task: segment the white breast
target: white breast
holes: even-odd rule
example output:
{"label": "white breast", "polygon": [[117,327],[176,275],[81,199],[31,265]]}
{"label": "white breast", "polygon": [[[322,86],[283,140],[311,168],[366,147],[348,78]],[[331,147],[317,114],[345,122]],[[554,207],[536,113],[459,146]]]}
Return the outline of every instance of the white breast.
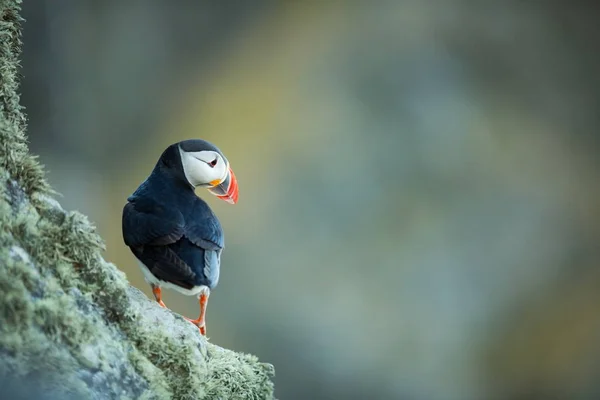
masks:
{"label": "white breast", "polygon": [[207,293],[211,291],[206,285],[195,286],[191,289],[186,289],[172,283],[160,280],[153,275],[150,271],[140,260],[136,258],[145,278],[148,283],[151,284],[157,285],[164,288],[172,289],[185,295],[192,296],[198,296],[203,293]]}

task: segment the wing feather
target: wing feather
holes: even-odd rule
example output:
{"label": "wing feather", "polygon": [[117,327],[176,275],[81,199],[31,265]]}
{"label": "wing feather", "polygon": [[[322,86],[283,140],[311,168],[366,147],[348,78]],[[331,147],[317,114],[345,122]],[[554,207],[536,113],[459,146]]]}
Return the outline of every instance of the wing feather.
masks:
{"label": "wing feather", "polygon": [[186,289],[190,289],[194,287],[196,283],[196,274],[189,265],[176,254],[172,249],[167,246],[142,246],[144,247],[132,249],[137,258],[147,267],[154,276],[160,280],[172,283]]}
{"label": "wing feather", "polygon": [[128,246],[153,245],[165,245],[174,243],[183,236],[185,229],[185,225],[183,216],[178,210],[170,210],[148,200],[141,200],[127,203],[124,207],[122,225],[124,241]]}
{"label": "wing feather", "polygon": [[123,211],[123,234],[125,242],[132,250],[138,259],[160,280],[170,282],[189,289],[200,284],[212,287],[216,286],[220,273],[220,257],[224,244],[222,228],[217,218],[203,201],[198,201],[186,218],[178,209],[170,209],[159,204],[150,198],[132,196]]}

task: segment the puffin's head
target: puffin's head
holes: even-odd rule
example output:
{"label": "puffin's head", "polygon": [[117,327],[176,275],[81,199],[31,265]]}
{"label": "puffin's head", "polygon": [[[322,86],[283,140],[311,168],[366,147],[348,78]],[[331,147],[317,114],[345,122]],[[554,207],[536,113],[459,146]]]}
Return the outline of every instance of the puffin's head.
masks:
{"label": "puffin's head", "polygon": [[218,148],[212,144],[203,140],[196,139],[179,142],[176,146],[178,149],[181,160],[181,164],[185,178],[190,185],[194,187],[203,187],[208,189],[210,193],[234,205],[238,199],[238,186],[236,178],[226,158]]}

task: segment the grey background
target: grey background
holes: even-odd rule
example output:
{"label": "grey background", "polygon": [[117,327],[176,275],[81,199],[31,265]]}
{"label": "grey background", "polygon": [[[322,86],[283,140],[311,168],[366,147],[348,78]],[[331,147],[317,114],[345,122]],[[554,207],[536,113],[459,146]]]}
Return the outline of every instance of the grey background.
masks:
{"label": "grey background", "polygon": [[[88,213],[107,242],[106,257],[126,272],[132,284],[151,294],[121,237],[120,214],[125,200],[150,171],[161,151],[170,143],[197,136],[214,142],[228,155],[240,183],[240,203],[233,207],[200,191],[220,217],[227,233],[220,286],[212,294],[207,316],[209,337],[215,344],[250,353],[276,365],[276,394],[283,399],[413,399],[417,400],[524,399],[596,399],[600,397],[600,287],[599,96],[598,7],[554,2],[528,1],[483,2],[445,1],[302,2],[106,1],[25,1],[24,6],[23,104],[27,107],[31,148],[48,168],[50,182],[63,194],[62,205]],[[196,300],[168,292],[165,302],[176,311],[195,317]]]}

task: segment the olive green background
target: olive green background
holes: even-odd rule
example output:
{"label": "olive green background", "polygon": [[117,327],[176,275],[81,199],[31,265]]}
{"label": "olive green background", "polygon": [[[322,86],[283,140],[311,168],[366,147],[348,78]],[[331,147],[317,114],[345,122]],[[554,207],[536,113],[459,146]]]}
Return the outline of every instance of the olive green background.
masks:
{"label": "olive green background", "polygon": [[[430,400],[527,399],[596,399],[600,397],[600,245],[600,176],[598,12],[593,5],[532,1],[479,2],[449,1],[324,1],[320,2],[90,1],[25,1],[24,13],[23,103],[27,109],[31,147],[47,167],[49,182],[63,195],[62,206],[88,214],[107,243],[106,257],[124,271],[132,284],[151,294],[120,235],[120,215],[126,197],[143,181],[166,145],[187,138],[204,138],[217,144],[230,160],[240,184],[240,203],[234,207],[198,190],[220,217],[227,235],[220,284],[211,297],[207,317],[210,341],[224,347],[254,354],[276,366],[276,395],[283,399],[361,399],[365,398]],[[167,291],[165,302],[178,312],[195,317],[197,301]]]}

